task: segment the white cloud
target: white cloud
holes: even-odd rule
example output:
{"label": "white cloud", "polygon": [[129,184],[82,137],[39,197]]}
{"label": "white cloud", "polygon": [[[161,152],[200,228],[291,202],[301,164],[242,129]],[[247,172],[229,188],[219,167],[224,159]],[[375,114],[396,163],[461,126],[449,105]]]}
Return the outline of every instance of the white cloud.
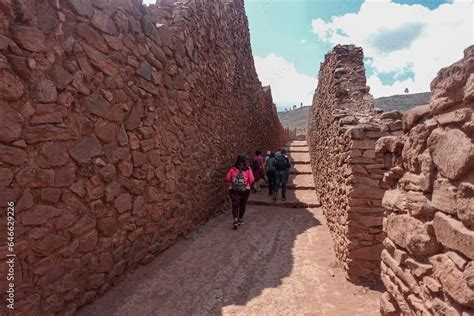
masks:
{"label": "white cloud", "polygon": [[300,42],[301,44],[305,44],[306,42],[306,40],[305,39],[301,39]]}
{"label": "white cloud", "polygon": [[263,58],[258,56],[254,56],[255,64],[258,75],[263,85],[270,85],[272,90],[272,94],[274,101],[278,106],[295,104],[298,105],[302,102],[306,105],[311,104],[313,95],[317,82],[316,78],[311,77],[297,72],[294,64],[282,57],[274,53],[271,53]]}
{"label": "white cloud", "polygon": [[377,96],[387,96],[397,94],[404,94],[405,88],[408,88],[410,93],[426,92],[427,91],[426,87],[422,87],[418,86],[411,78],[401,81],[397,80],[391,85],[384,85],[381,81],[375,74],[367,78],[368,85],[371,87],[370,92],[375,95],[373,91],[377,91]]}
{"label": "white cloud", "polygon": [[[440,68],[445,67],[462,58],[464,49],[473,43],[474,3],[470,0],[455,0],[451,3],[444,4],[433,10],[421,5],[409,5],[393,3],[389,0],[366,0],[362,5],[358,13],[346,14],[342,16],[333,16],[329,22],[318,19],[312,21],[313,32],[323,40],[333,45],[340,44],[353,44],[363,47],[365,56],[371,58],[370,66],[376,73],[367,79],[374,97],[402,93],[406,86],[412,92],[429,91],[429,84]],[[391,85],[383,85],[378,76],[382,73],[404,74],[409,68],[414,74],[414,78],[401,81],[396,81]]]}

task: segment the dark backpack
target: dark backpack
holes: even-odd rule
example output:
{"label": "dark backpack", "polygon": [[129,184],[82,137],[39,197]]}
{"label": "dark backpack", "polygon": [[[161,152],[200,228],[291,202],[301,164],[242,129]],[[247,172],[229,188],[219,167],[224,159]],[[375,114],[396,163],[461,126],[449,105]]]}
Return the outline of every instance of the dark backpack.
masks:
{"label": "dark backpack", "polygon": [[277,171],[282,171],[290,168],[290,164],[288,158],[282,155],[275,157],[275,167]]}
{"label": "dark backpack", "polygon": [[251,167],[253,171],[259,170],[260,169],[260,165],[258,161],[256,160],[254,160],[252,164],[252,167]]}

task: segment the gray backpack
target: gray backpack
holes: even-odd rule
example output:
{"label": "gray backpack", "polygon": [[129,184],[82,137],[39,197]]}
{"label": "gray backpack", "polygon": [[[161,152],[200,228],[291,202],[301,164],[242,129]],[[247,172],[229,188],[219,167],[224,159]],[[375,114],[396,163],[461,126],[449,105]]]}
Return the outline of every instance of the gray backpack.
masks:
{"label": "gray backpack", "polygon": [[275,158],[271,157],[270,157],[266,160],[265,165],[265,169],[268,171],[274,171],[276,169],[275,166]]}

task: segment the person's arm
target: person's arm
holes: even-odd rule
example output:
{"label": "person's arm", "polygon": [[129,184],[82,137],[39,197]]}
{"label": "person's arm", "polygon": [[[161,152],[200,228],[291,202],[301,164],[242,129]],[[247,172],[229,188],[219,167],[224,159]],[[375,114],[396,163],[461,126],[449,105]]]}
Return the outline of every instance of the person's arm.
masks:
{"label": "person's arm", "polygon": [[248,182],[249,186],[253,186],[252,185],[255,180],[253,173],[254,172],[250,169],[252,168],[248,168],[247,173],[248,171]]}
{"label": "person's arm", "polygon": [[229,170],[226,175],[226,178],[227,182],[231,183],[232,181],[232,168],[230,169]]}

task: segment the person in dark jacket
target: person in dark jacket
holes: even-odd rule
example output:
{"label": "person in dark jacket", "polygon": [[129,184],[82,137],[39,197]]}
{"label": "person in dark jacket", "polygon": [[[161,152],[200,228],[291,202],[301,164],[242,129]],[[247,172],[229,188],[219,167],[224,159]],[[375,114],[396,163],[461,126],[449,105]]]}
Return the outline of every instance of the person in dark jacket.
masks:
{"label": "person in dark jacket", "polygon": [[284,148],[279,152],[275,152],[275,183],[273,191],[273,200],[276,201],[278,192],[281,187],[282,198],[282,202],[286,200],[286,186],[289,176],[289,169],[291,168],[291,164],[289,159],[286,154],[286,150]]}
{"label": "person in dark jacket", "polygon": [[265,167],[268,183],[269,195],[272,195],[275,185],[275,153],[270,153],[266,159],[265,162]]}

